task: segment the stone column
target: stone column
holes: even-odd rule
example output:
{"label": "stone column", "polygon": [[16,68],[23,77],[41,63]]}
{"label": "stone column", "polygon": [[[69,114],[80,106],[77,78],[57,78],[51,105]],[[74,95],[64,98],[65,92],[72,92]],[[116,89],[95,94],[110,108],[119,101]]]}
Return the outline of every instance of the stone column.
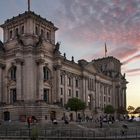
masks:
{"label": "stone column", "polygon": [[65,74],[64,83],[64,104],[66,104],[68,99],[67,90],[67,74]]}
{"label": "stone column", "polygon": [[76,80],[74,76],[73,75],[72,82],[72,97],[76,97],[76,91],[75,88],[76,86],[75,83],[76,85],[75,80]]}
{"label": "stone column", "polygon": [[85,102],[85,79],[83,75],[81,82],[81,88],[82,90],[81,91],[82,95],[80,94],[82,100]]}
{"label": "stone column", "polygon": [[23,99],[22,94],[22,64],[24,62],[20,59],[16,59],[16,68],[17,66],[16,75],[16,87],[17,97],[17,101],[21,101]]}
{"label": "stone column", "polygon": [[57,88],[56,93],[56,100],[57,102],[61,100],[59,100],[60,94],[60,72],[59,65],[56,72],[56,90]]}
{"label": "stone column", "polygon": [[88,104],[88,78],[85,77],[85,102],[87,106]]}
{"label": "stone column", "polygon": [[126,108],[126,88],[124,88],[124,100],[123,98],[124,102],[124,108]]}
{"label": "stone column", "polygon": [[100,99],[99,100],[100,94],[100,90],[99,86],[100,86],[99,82],[96,82],[97,86],[96,85],[95,98],[95,108],[99,107]]}

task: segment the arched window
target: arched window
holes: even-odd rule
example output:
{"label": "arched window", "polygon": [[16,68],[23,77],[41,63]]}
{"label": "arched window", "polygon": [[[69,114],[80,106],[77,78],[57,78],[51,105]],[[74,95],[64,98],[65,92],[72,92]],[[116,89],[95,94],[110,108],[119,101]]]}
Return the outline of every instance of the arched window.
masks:
{"label": "arched window", "polygon": [[37,25],[35,29],[35,34],[38,35],[39,33]]}
{"label": "arched window", "polygon": [[44,34],[44,30],[42,28],[41,30],[41,36],[45,35]]}
{"label": "arched window", "polygon": [[10,30],[9,35],[10,40],[12,37],[12,30]]}
{"label": "arched window", "polygon": [[16,28],[15,33],[15,35],[18,35],[18,31],[19,33],[18,28]]}
{"label": "arched window", "polygon": [[16,78],[16,67],[14,65],[10,70],[10,80],[14,80],[15,82]]}
{"label": "arched window", "polygon": [[45,66],[44,68],[43,66],[44,79],[45,80],[49,80],[50,78],[50,70]]}
{"label": "arched window", "polygon": [[50,32],[47,31],[47,38],[49,41],[51,37]]}
{"label": "arched window", "polygon": [[22,26],[21,29],[21,34],[24,34],[24,26]]}

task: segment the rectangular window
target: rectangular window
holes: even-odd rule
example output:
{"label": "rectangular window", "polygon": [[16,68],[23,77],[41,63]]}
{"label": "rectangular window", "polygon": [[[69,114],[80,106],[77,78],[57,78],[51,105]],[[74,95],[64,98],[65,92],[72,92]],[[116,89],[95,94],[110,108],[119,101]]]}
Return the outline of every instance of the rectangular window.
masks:
{"label": "rectangular window", "polygon": [[49,80],[49,71],[47,67],[43,67],[44,79],[45,80]]}
{"label": "rectangular window", "polygon": [[63,98],[60,98],[60,103],[62,107],[63,105]]}
{"label": "rectangular window", "polygon": [[68,77],[68,86],[71,86],[71,79],[72,78]]}
{"label": "rectangular window", "polygon": [[75,86],[78,87],[79,83],[78,79],[76,79],[75,82]]}
{"label": "rectangular window", "polygon": [[11,76],[10,74],[11,77],[11,80],[16,81],[16,67],[12,67],[10,72]]}
{"label": "rectangular window", "polygon": [[16,91],[16,89],[10,89],[10,102],[11,104],[15,102],[16,102],[17,98]]}
{"label": "rectangular window", "polygon": [[63,75],[60,75],[60,82],[62,86],[63,83]]}
{"label": "rectangular window", "polygon": [[88,91],[90,88],[90,82],[88,78]]}
{"label": "rectangular window", "polygon": [[71,89],[69,89],[68,92],[68,96],[71,96]]}
{"label": "rectangular window", "polygon": [[106,97],[104,95],[104,102],[106,102]]}
{"label": "rectangular window", "polygon": [[60,89],[61,95],[63,95],[63,88]]}
{"label": "rectangular window", "polygon": [[110,97],[108,97],[108,101],[110,104]]}
{"label": "rectangular window", "polygon": [[79,95],[79,92],[77,90],[76,92],[76,96],[78,99]]}
{"label": "rectangular window", "polygon": [[44,89],[44,93],[43,100],[48,103],[49,103],[49,89]]}

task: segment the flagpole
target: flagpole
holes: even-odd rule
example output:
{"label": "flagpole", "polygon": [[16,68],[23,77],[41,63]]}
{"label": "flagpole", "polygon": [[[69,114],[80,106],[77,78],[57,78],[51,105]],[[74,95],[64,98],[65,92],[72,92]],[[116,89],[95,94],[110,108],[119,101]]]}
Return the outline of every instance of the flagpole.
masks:
{"label": "flagpole", "polygon": [[105,58],[107,55],[107,47],[105,42]]}
{"label": "flagpole", "polygon": [[30,0],[28,0],[28,11],[30,11]]}

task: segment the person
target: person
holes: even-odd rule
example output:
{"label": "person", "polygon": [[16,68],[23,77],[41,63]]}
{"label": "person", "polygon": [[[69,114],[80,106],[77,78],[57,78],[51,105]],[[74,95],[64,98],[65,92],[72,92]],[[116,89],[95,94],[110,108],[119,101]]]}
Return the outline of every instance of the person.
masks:
{"label": "person", "polygon": [[27,118],[28,128],[30,128],[31,118],[32,117],[29,117]]}
{"label": "person", "polygon": [[102,120],[100,120],[100,128],[102,128],[103,124]]}
{"label": "person", "polygon": [[68,119],[64,119],[64,123],[67,124],[69,124]]}
{"label": "person", "polygon": [[55,118],[53,121],[53,124],[58,124],[57,120]]}
{"label": "person", "polygon": [[123,124],[121,130],[121,136],[123,136],[127,134],[127,132],[128,126],[125,124]]}
{"label": "person", "polygon": [[100,128],[104,127],[103,126],[103,120],[101,116],[100,117],[100,121],[99,119],[100,123]]}

